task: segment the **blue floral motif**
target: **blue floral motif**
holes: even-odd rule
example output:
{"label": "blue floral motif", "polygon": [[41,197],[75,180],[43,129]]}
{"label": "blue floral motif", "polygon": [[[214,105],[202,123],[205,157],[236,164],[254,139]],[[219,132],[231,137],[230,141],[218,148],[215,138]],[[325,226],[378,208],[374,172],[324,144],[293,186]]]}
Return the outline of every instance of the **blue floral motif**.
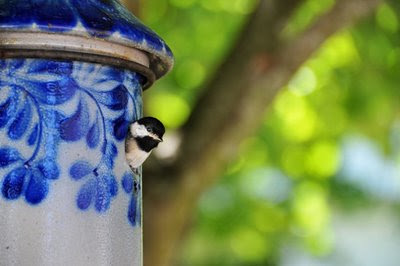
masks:
{"label": "blue floral motif", "polygon": [[134,226],[141,223],[141,204],[140,191],[141,189],[140,184],[134,175],[130,172],[126,172],[122,178],[121,183],[124,190],[128,195],[131,195],[131,198],[128,210],[127,216],[130,223]]}
{"label": "blue floral motif", "polygon": [[[140,75],[128,71],[100,65],[77,62],[34,59],[0,59],[0,177],[2,174],[1,192],[4,199],[12,201],[24,197],[26,202],[32,205],[41,204],[51,193],[51,184],[60,178],[62,172],[65,167],[71,179],[79,184],[76,194],[76,206],[85,212],[91,208],[100,213],[104,213],[110,208],[112,200],[118,195],[120,179],[123,191],[133,196],[127,210],[129,222],[133,225],[140,224],[140,204],[139,182],[128,171],[121,177],[116,176],[115,166],[117,157],[123,153],[124,141],[129,124],[141,116],[141,94]],[[64,157],[59,151],[61,145],[79,143],[88,151],[100,154],[97,159],[82,156],[68,165],[61,163]]]}
{"label": "blue floral motif", "polygon": [[110,205],[111,199],[117,195],[118,191],[118,186],[115,177],[108,170],[99,172],[97,168],[84,161],[78,161],[73,164],[70,169],[70,175],[73,179],[78,180],[82,179],[85,180],[78,193],[77,198],[77,206],[82,210],[86,210],[93,204],[97,212],[103,212],[107,210]]}

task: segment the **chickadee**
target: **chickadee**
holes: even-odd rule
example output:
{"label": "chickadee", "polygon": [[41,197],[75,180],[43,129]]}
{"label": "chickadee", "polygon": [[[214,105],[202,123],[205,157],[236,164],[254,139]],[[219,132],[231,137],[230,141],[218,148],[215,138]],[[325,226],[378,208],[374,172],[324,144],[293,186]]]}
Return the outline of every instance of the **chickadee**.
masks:
{"label": "chickadee", "polygon": [[126,141],[125,146],[126,157],[129,165],[137,175],[137,169],[147,158],[150,154],[153,149],[157,147],[159,143],[163,141],[162,138],[165,132],[165,128],[163,124],[157,119],[152,117],[145,117],[136,121],[130,125],[128,132]]}

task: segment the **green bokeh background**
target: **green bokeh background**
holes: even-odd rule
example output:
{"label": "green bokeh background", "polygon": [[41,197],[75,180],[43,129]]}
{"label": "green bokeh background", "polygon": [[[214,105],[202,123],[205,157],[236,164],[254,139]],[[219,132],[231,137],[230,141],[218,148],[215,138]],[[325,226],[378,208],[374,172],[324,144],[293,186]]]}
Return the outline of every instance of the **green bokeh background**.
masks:
{"label": "green bokeh background", "polygon": [[[178,265],[280,265],[285,255],[285,247],[292,245],[308,256],[321,259],[333,256],[337,243],[332,221],[336,212],[352,213],[358,210],[369,210],[375,206],[387,206],[394,213],[398,214],[400,171],[400,127],[399,104],[400,62],[399,29],[400,1],[382,3],[372,16],[353,27],[342,30],[327,40],[322,46],[297,72],[264,115],[264,121],[257,134],[241,142],[239,157],[226,168],[219,183],[210,189],[202,198],[195,213],[193,226],[184,244]],[[186,120],[202,88],[234,44],[247,18],[258,2],[254,0],[142,0],[141,19],[164,38],[173,50],[176,60],[174,70],[145,93],[145,113],[162,119],[170,133],[178,129]],[[300,33],[334,4],[335,0],[307,0],[295,13],[283,33],[285,38]]]}

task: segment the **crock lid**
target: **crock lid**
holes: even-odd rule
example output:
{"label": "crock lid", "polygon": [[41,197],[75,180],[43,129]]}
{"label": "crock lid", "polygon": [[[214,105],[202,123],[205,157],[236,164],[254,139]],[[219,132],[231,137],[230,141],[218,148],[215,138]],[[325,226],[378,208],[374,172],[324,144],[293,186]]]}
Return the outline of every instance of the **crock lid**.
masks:
{"label": "crock lid", "polygon": [[171,50],[160,37],[144,25],[116,0],[13,0],[9,1],[0,1],[0,57],[10,56],[21,56],[56,57],[105,63],[131,68],[143,73],[149,79],[147,86],[167,73],[173,67],[173,56]]}

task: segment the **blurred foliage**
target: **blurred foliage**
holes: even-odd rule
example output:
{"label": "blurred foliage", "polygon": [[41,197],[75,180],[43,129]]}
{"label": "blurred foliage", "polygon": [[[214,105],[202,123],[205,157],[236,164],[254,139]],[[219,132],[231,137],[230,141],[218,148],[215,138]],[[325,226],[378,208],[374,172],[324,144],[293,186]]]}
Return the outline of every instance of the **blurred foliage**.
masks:
{"label": "blurred foliage", "polygon": [[[185,122],[204,82],[211,76],[234,42],[237,35],[240,31],[247,15],[252,11],[257,1],[252,0],[234,0],[230,1],[222,0],[151,0],[142,2],[142,17],[145,23],[161,35],[173,50],[176,61],[173,71],[154,86],[154,89],[149,90],[145,95],[146,106],[148,114],[160,117],[169,128],[177,128]],[[173,109],[168,100],[172,100],[175,104]]]}
{"label": "blurred foliage", "polygon": [[[366,139],[380,149],[379,157],[399,165],[400,132],[399,127],[400,42],[399,27],[400,6],[397,1],[381,5],[372,17],[353,28],[343,30],[327,40],[320,50],[301,67],[279,95],[265,118],[257,135],[242,141],[238,158],[228,166],[220,182],[203,196],[199,204],[192,231],[185,243],[181,258],[181,265],[277,265],[283,253],[282,246],[294,242],[304,247],[305,252],[318,256],[328,255],[334,249],[335,241],[331,225],[332,214],[336,208],[361,208],[385,199],[373,193],[374,185],[368,190],[356,183],[348,182],[350,174],[345,171],[343,165],[350,160],[343,150],[348,136]],[[170,130],[177,129],[186,121],[199,93],[233,45],[248,15],[256,7],[257,1],[243,0],[142,0],[142,19],[164,38],[174,52],[177,61],[174,70],[145,94],[146,112],[162,119]],[[282,35],[287,38],[300,33],[334,4],[334,0],[307,0],[295,13]],[[350,167],[354,173],[359,168]],[[367,178],[361,182],[371,181]]]}

